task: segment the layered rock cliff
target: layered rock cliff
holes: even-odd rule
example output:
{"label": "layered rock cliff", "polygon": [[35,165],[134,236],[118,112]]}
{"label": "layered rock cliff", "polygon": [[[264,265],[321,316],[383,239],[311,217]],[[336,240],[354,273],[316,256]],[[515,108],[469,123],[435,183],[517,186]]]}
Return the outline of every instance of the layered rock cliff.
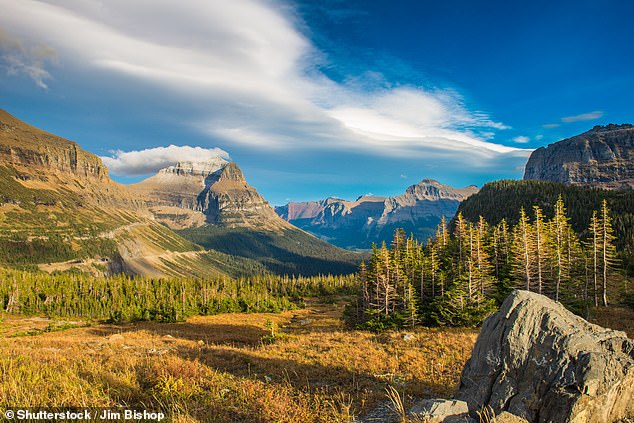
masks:
{"label": "layered rock cliff", "polygon": [[628,124],[618,125],[596,126],[591,130],[580,135],[560,141],[538,149],[531,154],[525,169],[524,180],[544,180],[573,185],[585,185],[607,189],[634,189],[634,126]]}
{"label": "layered rock cliff", "polygon": [[0,110],[0,162],[7,165],[22,169],[30,168],[30,173],[36,168],[43,168],[46,172],[55,171],[73,174],[85,178],[95,179],[99,181],[105,181],[109,180],[107,169],[102,162],[100,158],[81,149],[76,143],[51,134],[29,125],[19,120],[3,110]]}
{"label": "layered rock cliff", "polygon": [[390,240],[395,228],[404,228],[407,233],[413,233],[422,239],[432,234],[443,216],[449,220],[455,213],[460,202],[478,191],[477,187],[454,188],[430,179],[425,179],[418,183],[407,188],[404,194],[394,197],[363,196],[354,201],[350,201],[333,198],[317,201],[298,203],[292,203],[276,208],[277,213],[291,223],[341,247],[365,249],[370,248],[372,244]]}

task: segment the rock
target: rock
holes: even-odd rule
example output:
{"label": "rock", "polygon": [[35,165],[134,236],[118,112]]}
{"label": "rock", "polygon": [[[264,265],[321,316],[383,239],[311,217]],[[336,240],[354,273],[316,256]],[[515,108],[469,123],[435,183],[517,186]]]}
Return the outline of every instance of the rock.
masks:
{"label": "rock", "polygon": [[110,336],[109,335],[108,340],[109,342],[116,343],[124,341],[124,336],[120,334],[114,334]]}
{"label": "rock", "polygon": [[580,135],[557,142],[533,151],[525,168],[524,180],[544,180],[572,185],[587,185],[599,188],[612,189],[634,189],[634,125],[609,125],[598,126]]}
{"label": "rock", "polygon": [[309,318],[305,318],[298,321],[298,324],[301,326],[306,326],[312,323],[313,321],[313,320]]}
{"label": "rock", "polygon": [[403,335],[403,340],[407,342],[415,340],[415,336],[412,334],[411,334],[408,333]]}
{"label": "rock", "polygon": [[494,423],[528,423],[528,421],[518,416],[512,414],[506,411],[505,411],[500,414],[496,416],[495,417]]}
{"label": "rock", "polygon": [[426,422],[433,423],[460,423],[469,421],[469,409],[468,405],[465,401],[457,400],[435,399],[425,399],[416,404],[409,412],[419,418],[424,418]]}
{"label": "rock", "polygon": [[470,359],[463,370],[459,391],[456,398],[468,402],[472,416],[487,405],[497,414],[507,411],[531,422],[584,422],[603,423],[634,416],[634,341],[628,339],[623,332],[607,329],[591,324],[567,310],[561,305],[541,295],[524,291],[514,291],[504,302],[498,312],[487,318],[478,337]]}

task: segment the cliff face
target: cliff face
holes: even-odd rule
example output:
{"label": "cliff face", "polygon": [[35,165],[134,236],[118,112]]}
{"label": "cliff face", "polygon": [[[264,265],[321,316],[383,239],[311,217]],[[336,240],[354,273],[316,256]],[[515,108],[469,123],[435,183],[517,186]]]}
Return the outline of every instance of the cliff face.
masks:
{"label": "cliff face", "polygon": [[598,126],[589,131],[577,136],[560,141],[538,149],[531,154],[525,169],[524,180],[544,180],[573,185],[585,185],[607,189],[634,189],[634,126],[629,124],[617,125]]}
{"label": "cliff face", "polygon": [[196,212],[203,212],[202,207],[198,201],[198,196],[206,187],[206,179],[224,167],[228,162],[220,157],[212,160],[203,162],[184,161],[160,170],[157,174],[136,184],[128,185],[129,189],[140,194],[140,196],[147,199],[150,206],[155,207],[176,207]]}
{"label": "cliff face", "polygon": [[215,173],[205,179],[205,189],[198,195],[198,204],[203,213],[207,216],[207,222],[230,227],[255,227],[262,229],[288,226],[274,211],[266,200],[252,187],[248,185],[241,171],[235,162],[231,162]]}
{"label": "cliff face", "polygon": [[275,209],[278,214],[293,224],[339,246],[347,248],[370,248],[372,244],[390,240],[395,228],[403,228],[419,237],[424,238],[432,234],[443,215],[449,220],[455,213],[460,202],[478,191],[478,187],[454,188],[430,179],[424,179],[419,183],[408,188],[404,194],[391,198],[368,196],[363,196],[354,201],[348,201],[334,198],[318,201],[299,203],[291,203]]}
{"label": "cliff face", "polygon": [[103,164],[100,158],[83,150],[75,143],[48,133],[24,123],[0,109],[0,160],[3,164],[18,168],[42,168],[48,172],[53,171],[64,173],[70,173],[83,178],[89,178],[101,181],[109,180],[107,169]]}
{"label": "cliff face", "polygon": [[227,227],[255,227],[266,229],[285,227],[290,226],[277,216],[269,204],[256,190],[247,183],[237,164],[218,158],[204,162],[182,162],[161,170],[155,175],[137,184],[130,185],[129,188],[149,200],[150,206],[156,217],[171,226],[178,229],[210,223]]}

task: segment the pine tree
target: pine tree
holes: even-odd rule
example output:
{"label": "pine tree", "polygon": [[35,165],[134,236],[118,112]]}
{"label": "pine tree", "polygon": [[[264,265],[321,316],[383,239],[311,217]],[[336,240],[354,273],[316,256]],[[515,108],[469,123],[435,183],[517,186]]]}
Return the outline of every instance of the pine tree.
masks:
{"label": "pine tree", "polygon": [[534,255],[536,270],[537,293],[543,294],[545,274],[545,267],[548,255],[546,246],[548,245],[547,238],[546,226],[544,222],[543,214],[539,206],[533,206],[535,219],[534,220],[534,238],[535,242],[534,247]]}
{"label": "pine tree", "polygon": [[602,298],[603,306],[608,307],[608,301],[607,294],[608,286],[608,277],[614,265],[616,254],[616,249],[614,245],[614,240],[615,238],[613,234],[612,221],[606,200],[604,198],[601,209],[599,223],[601,238],[601,256],[602,280]]}
{"label": "pine tree", "polygon": [[553,244],[554,260],[556,277],[555,296],[555,300],[559,302],[559,296],[561,284],[564,274],[568,271],[566,263],[564,259],[564,242],[566,234],[567,220],[565,213],[565,207],[561,195],[560,195],[555,206],[555,210],[552,222],[552,230],[553,236],[550,238]]}
{"label": "pine tree", "polygon": [[514,236],[512,249],[513,257],[513,274],[518,280],[523,282],[524,289],[530,291],[533,283],[535,246],[534,239],[534,232],[527,216],[523,208],[520,211],[520,217],[518,223],[514,228]]}
{"label": "pine tree", "polygon": [[475,255],[475,259],[477,271],[476,277],[477,287],[482,296],[488,295],[492,284],[492,267],[490,261],[490,257],[488,245],[488,226],[483,216],[480,216],[475,233],[474,245]]}
{"label": "pine tree", "polygon": [[454,233],[458,246],[458,276],[462,275],[462,267],[464,262],[466,243],[468,238],[468,234],[467,223],[460,211],[456,217],[456,221]]}
{"label": "pine tree", "polygon": [[441,249],[443,250],[448,247],[449,237],[445,216],[444,215],[441,217],[441,221],[437,227],[436,238],[438,241]]}
{"label": "pine tree", "polygon": [[589,227],[590,239],[588,243],[588,249],[590,253],[591,259],[594,299],[595,307],[598,307],[599,302],[598,297],[599,262],[599,250],[601,249],[600,242],[601,238],[600,233],[600,225],[597,211],[593,211]]}

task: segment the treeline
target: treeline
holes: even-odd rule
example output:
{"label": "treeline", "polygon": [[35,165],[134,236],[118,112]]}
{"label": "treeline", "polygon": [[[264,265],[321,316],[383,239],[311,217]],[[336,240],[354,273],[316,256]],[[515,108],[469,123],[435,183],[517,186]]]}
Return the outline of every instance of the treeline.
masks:
{"label": "treeline", "polygon": [[615,243],[619,251],[628,255],[632,255],[634,251],[634,191],[626,191],[606,190],[582,186],[567,186],[556,182],[525,180],[501,180],[485,184],[478,193],[469,197],[460,204],[458,210],[468,221],[475,221],[483,215],[489,224],[496,225],[504,218],[509,225],[514,225],[519,221],[521,207],[527,211],[532,210],[532,205],[539,205],[548,220],[554,216],[556,200],[561,196],[568,209],[568,216],[573,229],[584,237],[588,236],[588,223],[592,216],[593,211],[599,209],[604,199],[613,215],[612,225],[616,239]]}
{"label": "treeline", "polygon": [[35,264],[67,261],[87,257],[107,257],[116,258],[118,254],[116,242],[111,239],[95,237],[89,240],[73,240],[69,237],[58,234],[51,234],[40,237],[30,237],[23,234],[12,234],[8,237],[0,237],[0,266],[23,267]]}
{"label": "treeline", "polygon": [[303,297],[336,294],[349,294],[355,292],[356,281],[354,276],[287,277],[268,275],[239,279],[206,279],[129,277],[124,275],[105,278],[97,278],[79,273],[68,273],[50,274],[42,272],[30,272],[11,269],[0,269],[0,307],[4,312],[26,314],[42,314],[53,317],[75,317],[116,322],[147,320],[167,322],[180,321],[194,315],[207,315],[232,312],[274,312],[301,307]]}
{"label": "treeline", "polygon": [[599,210],[592,211],[586,230],[587,235],[582,241],[571,225],[563,200],[560,196],[554,206],[553,217],[546,219],[540,206],[533,206],[529,214],[521,208],[515,224],[510,226],[504,218],[497,225],[489,225],[483,217],[474,222],[467,221],[459,212],[451,232],[443,217],[435,235],[424,246],[412,237],[407,238],[402,230],[397,230],[389,249],[384,243],[379,249],[375,246],[369,262],[362,264],[358,275],[360,288],[356,305],[349,315],[353,322],[364,327],[377,330],[426,324],[462,326],[479,325],[482,321],[512,289],[517,288],[538,292],[561,302],[577,312],[582,312],[590,305],[606,305],[622,290],[624,278],[616,272],[617,266],[611,215],[605,200]]}

